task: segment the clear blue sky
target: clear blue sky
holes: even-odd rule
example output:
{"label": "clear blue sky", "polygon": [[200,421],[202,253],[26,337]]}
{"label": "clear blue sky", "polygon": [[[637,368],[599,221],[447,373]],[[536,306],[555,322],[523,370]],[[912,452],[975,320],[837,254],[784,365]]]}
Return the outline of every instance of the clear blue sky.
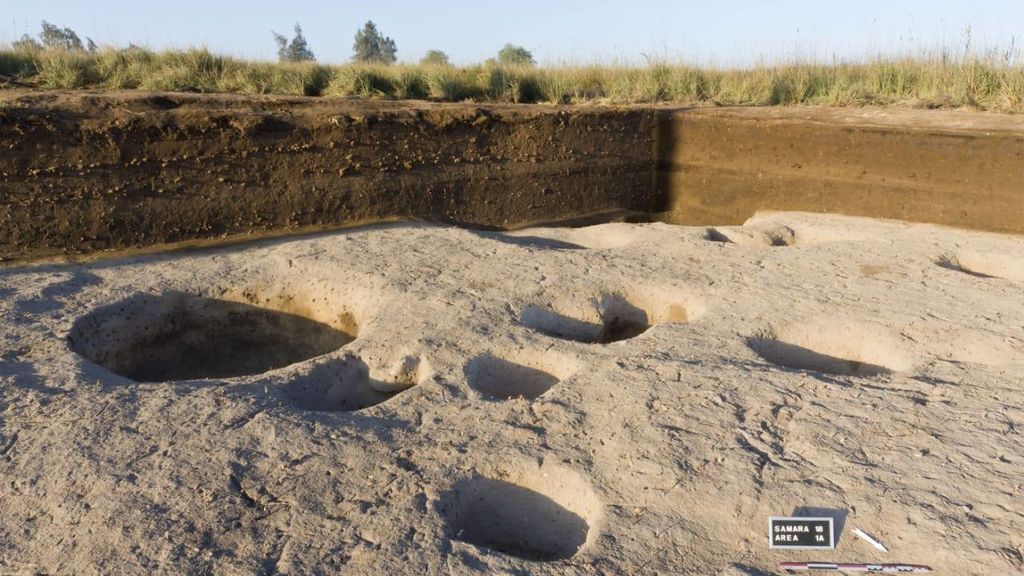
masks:
{"label": "clear blue sky", "polygon": [[26,32],[36,34],[42,19],[71,28],[103,45],[133,43],[158,48],[204,45],[215,51],[247,58],[274,59],[271,29],[290,35],[294,22],[300,22],[311,47],[321,62],[343,62],[350,58],[353,32],[368,19],[374,20],[383,33],[396,39],[401,61],[416,61],[430,48],[445,50],[458,65],[479,62],[491,56],[507,41],[529,47],[542,64],[604,62],[641,62],[645,55],[723,65],[740,65],[781,58],[853,59],[885,53],[915,52],[939,47],[962,48],[968,26],[977,49],[1024,45],[1024,0],[976,1],[934,0],[761,1],[715,0],[684,1],[652,0],[519,0],[496,2],[457,0],[381,0],[367,3],[339,0],[220,1],[212,0],[0,0],[0,43],[10,42]]}

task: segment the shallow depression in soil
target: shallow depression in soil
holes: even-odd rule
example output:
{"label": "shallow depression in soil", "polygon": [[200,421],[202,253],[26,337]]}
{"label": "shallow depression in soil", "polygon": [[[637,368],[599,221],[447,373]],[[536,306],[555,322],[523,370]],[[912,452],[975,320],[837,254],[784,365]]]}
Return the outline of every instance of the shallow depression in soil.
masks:
{"label": "shallow depression in soil", "polygon": [[284,393],[289,402],[296,407],[305,410],[333,412],[358,411],[381,403],[418,384],[430,375],[430,368],[420,357],[407,356],[399,360],[385,374],[373,375],[370,368],[363,359],[351,353],[346,353],[341,357],[324,361],[304,375],[297,377],[282,387]]}
{"label": "shallow depression in soil", "polygon": [[519,319],[523,325],[551,337],[586,343],[606,344],[636,338],[653,326],[661,323],[686,322],[691,319],[691,305],[685,298],[656,294],[625,297],[617,294],[606,294],[586,302],[556,303],[552,305],[529,305],[521,311]]}
{"label": "shallow depression in soil", "polygon": [[70,349],[114,373],[136,381],[153,382],[232,377],[262,373],[336,350],[355,339],[356,327],[350,316],[341,313],[329,324],[299,314],[236,302],[180,293],[169,293],[160,295],[138,295],[122,302],[98,309],[77,321],[68,336]]}
{"label": "shallow depression in soil", "polygon": [[457,540],[532,561],[552,561],[570,558],[594,538],[595,526],[601,517],[601,503],[586,482],[572,471],[557,469],[525,471],[500,479],[477,475],[458,481],[442,498],[443,513],[452,536]]}
{"label": "shallow depression in soil", "polygon": [[961,251],[954,254],[945,254],[939,257],[937,264],[942,267],[962,272],[966,274],[982,278],[1000,278],[1024,283],[1024,259],[1013,253],[1007,254],[987,253],[971,251]]}
{"label": "shallow depression in soil", "polygon": [[778,247],[793,246],[796,242],[796,234],[791,228],[784,226],[779,226],[763,229],[755,227],[741,226],[733,226],[729,227],[710,227],[705,232],[704,238],[710,241],[731,244]]}
{"label": "shallow depression in soil", "polygon": [[474,359],[466,366],[465,373],[471,387],[488,398],[504,400],[515,398],[535,399],[545,393],[560,380],[558,376],[534,366],[525,366],[494,356],[486,355]]}
{"label": "shallow depression in soil", "polygon": [[747,344],[756,353],[767,361],[783,367],[847,376],[869,377],[907,370],[912,366],[912,359],[896,338],[877,328],[856,323],[815,321],[806,323],[793,323],[761,331],[748,339]]}
{"label": "shallow depression in soil", "polygon": [[520,354],[513,356],[514,360],[502,358],[491,354],[484,354],[469,361],[463,370],[469,385],[486,398],[494,400],[506,400],[516,398],[536,399],[573,373],[568,364],[560,364],[558,359],[542,354],[535,355]]}

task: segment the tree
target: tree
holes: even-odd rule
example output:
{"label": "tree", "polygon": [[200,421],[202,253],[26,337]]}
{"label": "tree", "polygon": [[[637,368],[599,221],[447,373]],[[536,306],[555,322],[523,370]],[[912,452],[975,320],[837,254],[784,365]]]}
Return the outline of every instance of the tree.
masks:
{"label": "tree", "polygon": [[83,43],[75,32],[69,28],[60,28],[44,20],[42,22],[42,29],[39,35],[44,47],[50,49],[61,49],[75,51],[84,51]]}
{"label": "tree", "polygon": [[[41,29],[39,36],[41,42],[26,34],[12,44],[14,49],[32,51],[46,49],[58,49],[76,51],[82,51],[86,49],[78,35],[71,28],[61,28],[44,20],[41,24]],[[94,52],[95,44],[89,38],[89,50]]]}
{"label": "tree", "polygon": [[397,48],[394,40],[381,34],[372,21],[368,21],[362,29],[358,30],[355,36],[353,47],[354,54],[353,59],[358,62],[391,64],[396,61]]}
{"label": "tree", "polygon": [[300,25],[296,23],[294,29],[294,36],[290,42],[285,36],[272,31],[274,40],[278,47],[278,57],[280,62],[292,62],[315,61],[315,56],[309,48],[306,40],[302,32]]}
{"label": "tree", "polygon": [[420,61],[420,65],[437,66],[450,66],[449,56],[444,52],[439,50],[429,50],[426,54]]}
{"label": "tree", "polygon": [[507,43],[498,53],[498,62],[502,64],[533,66],[535,63],[532,53],[523,47]]}
{"label": "tree", "polygon": [[12,43],[12,47],[16,50],[21,51],[35,51],[42,50],[43,46],[35,39],[27,34],[23,34],[20,39]]}

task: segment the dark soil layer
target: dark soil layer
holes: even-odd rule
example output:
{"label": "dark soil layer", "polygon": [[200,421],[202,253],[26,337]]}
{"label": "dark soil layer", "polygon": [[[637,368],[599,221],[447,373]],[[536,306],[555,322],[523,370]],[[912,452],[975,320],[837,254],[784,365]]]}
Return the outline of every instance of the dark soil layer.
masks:
{"label": "dark soil layer", "polygon": [[653,110],[569,109],[544,106],[489,106],[294,98],[128,93],[29,93],[14,97],[9,92],[0,110],[0,257],[7,259],[124,248],[230,235],[260,233],[312,226],[326,227],[397,218],[417,218],[489,228],[509,228],[535,222],[572,219],[616,211],[649,212],[664,210],[664,195],[656,193],[653,185],[656,114]]}
{"label": "dark soil layer", "polygon": [[945,111],[788,108],[716,108],[676,109],[645,107],[444,104],[331,99],[119,92],[39,92],[7,90],[0,95],[0,259],[11,260],[230,237],[284,233],[401,218],[415,218],[486,228],[513,228],[534,224],[628,215],[685,224],[739,224],[758,210],[803,210],[931,222],[1005,232],[1024,232],[1024,119],[1013,116]]}

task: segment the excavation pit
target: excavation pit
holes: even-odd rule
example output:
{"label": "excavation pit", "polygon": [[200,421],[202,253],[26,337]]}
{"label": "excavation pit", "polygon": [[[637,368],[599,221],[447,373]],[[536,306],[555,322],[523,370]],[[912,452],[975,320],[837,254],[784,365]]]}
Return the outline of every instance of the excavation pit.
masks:
{"label": "excavation pit", "polygon": [[348,412],[361,410],[384,402],[423,381],[429,375],[429,369],[420,358],[412,356],[404,358],[383,378],[374,378],[368,365],[359,357],[347,352],[343,357],[329,360],[315,367],[307,374],[294,380],[283,387],[284,394],[292,405],[303,410],[326,412]]}
{"label": "excavation pit", "polygon": [[560,382],[561,378],[540,367],[521,364],[488,354],[473,359],[466,366],[464,372],[470,386],[489,399],[502,400],[517,398],[535,399]]}
{"label": "excavation pit", "polygon": [[968,275],[983,278],[998,278],[1020,282],[1024,282],[1024,260],[1013,254],[1000,254],[988,252],[961,251],[954,254],[945,254],[939,257],[936,262],[940,267],[958,271]]}
{"label": "excavation pit", "polygon": [[860,325],[851,325],[835,327],[813,323],[787,325],[777,330],[773,328],[759,332],[747,340],[748,346],[763,359],[781,367],[845,376],[870,377],[884,375],[909,369],[912,360],[895,338]]}
{"label": "excavation pit", "polygon": [[519,319],[523,325],[551,337],[593,344],[605,344],[632,339],[642,334],[654,325],[667,322],[687,322],[690,316],[686,303],[680,300],[657,298],[648,298],[631,301],[622,296],[611,294],[592,299],[588,304],[562,307],[531,305],[523,309]]}
{"label": "excavation pit", "polygon": [[453,539],[531,561],[555,561],[571,558],[593,539],[596,524],[601,516],[601,504],[585,481],[570,470],[552,469],[520,470],[510,476],[499,479],[478,475],[458,481],[442,498],[442,511]]}
{"label": "excavation pit", "polygon": [[68,336],[69,346],[76,353],[120,376],[139,382],[161,382],[201,379],[228,378],[262,373],[334,351],[354,340],[356,332],[351,316],[340,314],[332,325],[292,312],[264,308],[248,304],[180,293],[170,293],[159,295],[139,295],[119,303],[98,309],[77,321]]}
{"label": "excavation pit", "polygon": [[754,227],[738,226],[707,227],[704,236],[705,240],[719,243],[758,246],[781,247],[793,246],[796,242],[796,235],[792,228],[785,226],[777,226],[766,229],[761,229]]}

